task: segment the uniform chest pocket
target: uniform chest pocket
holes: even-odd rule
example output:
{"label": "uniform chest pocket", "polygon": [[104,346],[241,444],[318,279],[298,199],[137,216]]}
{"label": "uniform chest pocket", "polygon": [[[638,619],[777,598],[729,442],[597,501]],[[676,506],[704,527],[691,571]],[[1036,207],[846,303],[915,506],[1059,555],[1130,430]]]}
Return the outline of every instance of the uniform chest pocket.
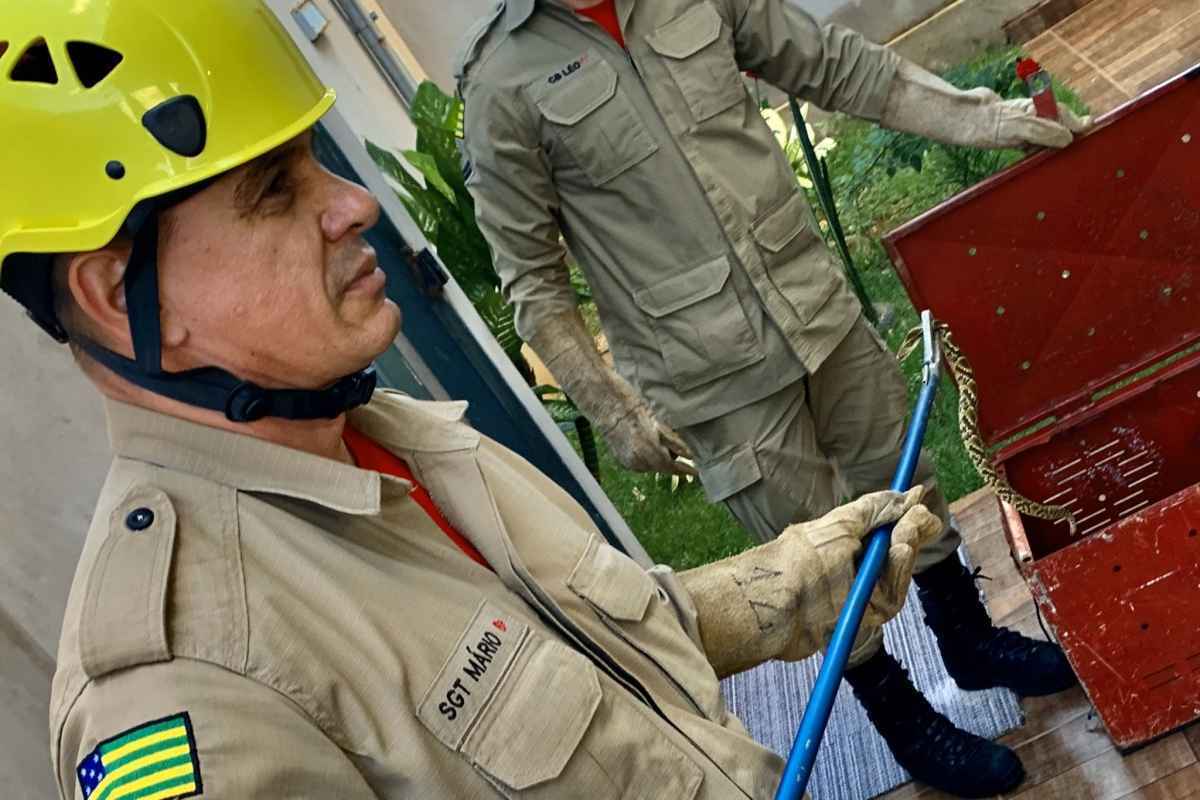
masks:
{"label": "uniform chest pocket", "polygon": [[533,90],[537,106],[555,138],[564,146],[594,186],[602,186],[656,152],[658,146],[647,130],[629,98],[621,91],[617,73],[613,67],[594,53],[588,53],[572,66],[575,70],[553,83],[538,84]]}
{"label": "uniform chest pocket", "polygon": [[810,323],[833,295],[845,285],[841,269],[833,264],[833,258],[823,239],[816,233],[811,222],[812,215],[802,194],[797,190],[783,204],[752,225],[751,232],[763,256],[768,272],[776,286],[795,309],[802,322]]}
{"label": "uniform chest pocket", "polygon": [[746,94],[732,44],[718,11],[707,3],[701,3],[654,31],[647,39],[647,43],[664,59],[673,79],[690,107],[696,122],[702,122],[745,100]]}
{"label": "uniform chest pocket", "polygon": [[728,258],[723,256],[656,284],[634,291],[634,301],[651,319],[662,357],[676,390],[686,392],[757,362],[764,357],[762,346],[751,326],[731,281],[731,270]]}
{"label": "uniform chest pocket", "polygon": [[[593,663],[570,647],[542,636],[484,604],[418,709],[418,717],[442,743],[460,753],[504,796],[516,800],[585,797],[595,800],[640,800],[659,796],[691,800],[698,790],[704,773],[616,686],[603,687]],[[491,654],[494,658],[486,667],[497,669],[493,680],[476,682],[463,668],[479,672],[479,657]],[[501,621],[505,630],[489,638],[495,621]],[[437,707],[444,703],[455,710],[453,717]],[[502,643],[479,650],[478,641]],[[466,690],[470,697],[454,697]]]}
{"label": "uniform chest pocket", "polygon": [[593,535],[567,581],[568,588],[586,601],[606,620],[617,635],[658,665],[662,672],[702,715],[723,724],[726,712],[716,675],[705,657],[680,624],[674,608],[659,592],[657,584],[640,566]]}

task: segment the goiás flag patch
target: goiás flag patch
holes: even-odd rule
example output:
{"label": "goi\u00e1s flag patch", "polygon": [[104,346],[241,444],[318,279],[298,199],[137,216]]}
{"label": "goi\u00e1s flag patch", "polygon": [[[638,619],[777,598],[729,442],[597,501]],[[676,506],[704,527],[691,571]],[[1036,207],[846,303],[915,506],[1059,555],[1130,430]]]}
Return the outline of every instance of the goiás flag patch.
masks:
{"label": "goi\u00e1s flag patch", "polygon": [[196,796],[202,793],[201,773],[191,721],[186,711],[128,730],[102,742],[80,762],[77,768],[77,776],[84,800],[171,800]]}

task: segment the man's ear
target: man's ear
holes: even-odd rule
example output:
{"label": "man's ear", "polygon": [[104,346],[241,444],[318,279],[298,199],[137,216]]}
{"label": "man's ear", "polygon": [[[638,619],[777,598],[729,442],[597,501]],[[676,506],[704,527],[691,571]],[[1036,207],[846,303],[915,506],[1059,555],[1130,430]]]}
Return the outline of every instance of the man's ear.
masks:
{"label": "man's ear", "polygon": [[123,278],[132,248],[123,244],[114,244],[99,250],[71,255],[67,267],[67,285],[78,311],[85,319],[79,321],[98,339],[97,343],[128,357],[134,355],[124,292]]}

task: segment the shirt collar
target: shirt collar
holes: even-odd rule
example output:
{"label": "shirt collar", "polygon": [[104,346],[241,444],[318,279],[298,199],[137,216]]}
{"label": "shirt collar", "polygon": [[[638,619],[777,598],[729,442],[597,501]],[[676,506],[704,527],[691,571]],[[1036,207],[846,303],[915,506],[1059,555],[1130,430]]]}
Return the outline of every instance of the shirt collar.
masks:
{"label": "shirt collar", "polygon": [[[570,11],[560,0],[503,0],[504,10],[503,29],[505,33],[510,33],[523,25],[532,15],[537,5],[542,4],[556,5]],[[618,13],[623,25],[628,21],[629,9],[632,4],[632,0],[617,0]]]}
{"label": "shirt collar", "polygon": [[525,23],[532,14],[536,4],[536,0],[506,0],[505,14],[503,28],[506,33],[510,33]]}
{"label": "shirt collar", "polygon": [[[245,491],[282,495],[310,501],[344,513],[360,515],[377,514],[382,509],[381,488],[384,479],[410,489],[408,482],[245,435],[210,427],[116,401],[106,400],[109,434],[114,453],[120,456],[191,474]],[[473,450],[478,445],[479,435],[461,422],[467,403],[433,403],[418,401],[387,390],[378,391],[369,404],[350,413],[350,424],[403,458],[409,453]]]}

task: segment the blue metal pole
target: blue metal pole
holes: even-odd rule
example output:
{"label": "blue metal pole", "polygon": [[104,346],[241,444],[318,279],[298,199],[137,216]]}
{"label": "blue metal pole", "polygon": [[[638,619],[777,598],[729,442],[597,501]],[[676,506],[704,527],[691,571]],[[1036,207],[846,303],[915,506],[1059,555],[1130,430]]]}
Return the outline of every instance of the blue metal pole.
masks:
{"label": "blue metal pole", "polygon": [[[800,800],[805,793],[848,660],[871,595],[885,565],[894,523],[880,527],[871,533],[854,582],[830,640],[829,646],[787,762],[783,776],[775,796],[776,800]],[[926,311],[922,317],[926,330],[925,372],[923,385],[904,443],[901,456],[890,489],[905,492],[910,488],[920,455],[925,431],[938,387],[938,360],[936,342],[932,342],[932,317]]]}

